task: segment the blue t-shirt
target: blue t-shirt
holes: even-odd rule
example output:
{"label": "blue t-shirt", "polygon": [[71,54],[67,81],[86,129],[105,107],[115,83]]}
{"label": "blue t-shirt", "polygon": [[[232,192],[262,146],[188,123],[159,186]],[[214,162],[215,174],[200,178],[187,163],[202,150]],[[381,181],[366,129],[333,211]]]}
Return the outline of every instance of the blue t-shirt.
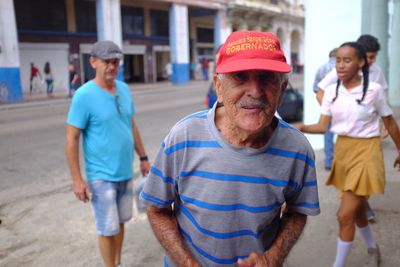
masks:
{"label": "blue t-shirt", "polygon": [[135,113],[135,109],[130,91],[127,85],[120,81],[115,81],[116,87],[115,96],[101,88],[93,81],[89,81],[77,90],[73,98],[68,115],[67,123],[82,130],[83,138],[83,147],[85,158],[87,180],[94,180],[99,179],[111,181],[123,181],[132,178],[133,174],[133,157],[134,143],[132,129],[132,117]]}

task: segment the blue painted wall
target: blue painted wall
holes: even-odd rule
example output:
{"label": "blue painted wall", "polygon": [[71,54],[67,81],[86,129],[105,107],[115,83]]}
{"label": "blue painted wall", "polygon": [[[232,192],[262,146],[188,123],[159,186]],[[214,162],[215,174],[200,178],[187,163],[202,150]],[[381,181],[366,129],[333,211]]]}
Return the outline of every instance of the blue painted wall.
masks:
{"label": "blue painted wall", "polygon": [[0,68],[0,101],[1,103],[8,102],[18,102],[22,100],[23,96],[20,77],[20,69],[16,67],[8,67],[6,68]]}
{"label": "blue painted wall", "polygon": [[172,76],[172,82],[178,84],[183,84],[189,81],[190,79],[190,64],[188,63],[183,63],[179,64],[177,63],[173,63],[172,66],[173,73]]}

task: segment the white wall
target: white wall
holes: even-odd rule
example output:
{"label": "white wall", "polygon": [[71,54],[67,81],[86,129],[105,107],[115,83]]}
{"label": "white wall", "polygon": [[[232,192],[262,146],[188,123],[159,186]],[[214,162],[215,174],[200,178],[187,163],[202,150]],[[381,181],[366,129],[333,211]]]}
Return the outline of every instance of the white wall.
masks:
{"label": "white wall", "polygon": [[[305,117],[304,122],[307,124],[318,122],[320,108],[316,100],[315,95],[312,89],[315,75],[318,67],[327,62],[329,51],[347,41],[355,41],[361,33],[362,23],[362,0],[316,0],[306,0],[305,27],[305,65],[304,86],[305,100],[304,104],[305,112]],[[323,135],[306,135],[315,149],[323,147]]]}
{"label": "white wall", "polygon": [[18,67],[19,57],[17,49],[18,45],[17,36],[17,30],[15,20],[15,12],[12,0],[5,0],[0,2],[0,67]]}
{"label": "white wall", "polygon": [[[68,56],[69,44],[40,43],[20,43],[19,45],[21,80],[22,88],[23,92],[29,92],[30,64],[33,61],[43,76],[44,64],[48,61],[50,64],[54,80],[54,91],[63,91],[68,92]],[[43,85],[43,90],[45,93],[45,85]]]}

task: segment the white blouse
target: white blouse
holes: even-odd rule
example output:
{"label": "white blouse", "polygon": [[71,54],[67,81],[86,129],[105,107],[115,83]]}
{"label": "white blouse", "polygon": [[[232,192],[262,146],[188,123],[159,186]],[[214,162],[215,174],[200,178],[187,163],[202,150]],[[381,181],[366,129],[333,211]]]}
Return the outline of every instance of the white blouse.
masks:
{"label": "white blouse", "polygon": [[387,102],[383,87],[375,82],[370,82],[364,99],[359,105],[356,100],[362,98],[362,83],[359,87],[354,88],[349,91],[341,84],[338,90],[338,96],[333,104],[332,101],[336,93],[336,84],[333,84],[327,87],[325,91],[321,108],[321,114],[332,117],[330,130],[339,135],[360,138],[366,138],[380,136],[380,130],[379,123],[380,117],[390,116],[393,113]]}

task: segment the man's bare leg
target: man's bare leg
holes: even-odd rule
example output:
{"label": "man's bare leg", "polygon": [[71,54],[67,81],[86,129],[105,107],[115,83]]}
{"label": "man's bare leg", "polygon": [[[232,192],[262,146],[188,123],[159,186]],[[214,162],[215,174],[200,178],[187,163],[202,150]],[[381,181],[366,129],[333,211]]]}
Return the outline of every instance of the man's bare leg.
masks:
{"label": "man's bare leg", "polygon": [[124,236],[124,224],[120,224],[120,229],[119,233],[115,236],[114,237],[115,243],[114,252],[115,250],[114,258],[115,266],[116,266],[121,263],[122,247]]}
{"label": "man's bare leg", "polygon": [[99,242],[100,252],[103,258],[104,263],[106,267],[115,267],[115,236],[99,236]]}

